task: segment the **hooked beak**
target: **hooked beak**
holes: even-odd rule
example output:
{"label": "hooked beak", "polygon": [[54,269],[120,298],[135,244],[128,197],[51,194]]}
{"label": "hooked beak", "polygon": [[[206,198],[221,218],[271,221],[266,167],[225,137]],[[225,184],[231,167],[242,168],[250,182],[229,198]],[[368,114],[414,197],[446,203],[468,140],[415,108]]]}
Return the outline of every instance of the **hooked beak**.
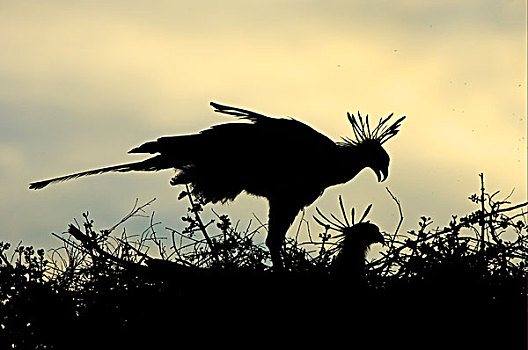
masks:
{"label": "hooked beak", "polygon": [[376,243],[380,243],[383,245],[381,246],[386,246],[386,242],[382,233],[380,231],[379,234],[377,238]]}
{"label": "hooked beak", "polygon": [[378,182],[383,182],[388,176],[388,170],[378,170],[377,169],[376,174],[378,178]]}

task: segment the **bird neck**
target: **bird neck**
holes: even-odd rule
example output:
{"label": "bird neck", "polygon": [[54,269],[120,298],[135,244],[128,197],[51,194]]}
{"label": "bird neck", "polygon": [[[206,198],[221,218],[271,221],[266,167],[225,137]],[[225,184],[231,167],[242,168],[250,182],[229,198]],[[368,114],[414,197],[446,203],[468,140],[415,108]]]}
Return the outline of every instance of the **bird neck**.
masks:
{"label": "bird neck", "polygon": [[334,267],[338,273],[345,273],[357,279],[361,279],[364,278],[366,266],[366,255],[368,250],[368,246],[362,242],[356,241],[346,241],[334,262]]}
{"label": "bird neck", "polygon": [[368,250],[368,245],[363,242],[359,241],[350,241],[349,244],[343,247],[343,251],[346,251],[346,255],[352,260],[357,262],[361,262],[364,264],[365,260]]}
{"label": "bird neck", "polygon": [[346,144],[348,145],[338,145],[337,154],[336,158],[332,164],[335,176],[336,184],[347,182],[353,178],[363,169],[367,166],[367,160],[365,156],[358,146]]}

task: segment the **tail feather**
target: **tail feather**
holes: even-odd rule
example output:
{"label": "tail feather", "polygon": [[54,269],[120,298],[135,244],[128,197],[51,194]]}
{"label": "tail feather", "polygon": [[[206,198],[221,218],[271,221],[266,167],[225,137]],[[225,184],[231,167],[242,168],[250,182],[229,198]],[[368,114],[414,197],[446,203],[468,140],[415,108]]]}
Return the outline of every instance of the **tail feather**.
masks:
{"label": "tail feather", "polygon": [[55,178],[30,183],[29,188],[35,190],[41,189],[52,183],[61,182],[86,176],[99,174],[109,172],[118,172],[141,171],[156,171],[169,168],[170,166],[164,165],[159,156],[157,157],[150,158],[143,161],[118,165],[100,168],[71,174]]}
{"label": "tail feather", "polygon": [[134,148],[127,153],[148,153],[152,154],[160,152],[159,151],[159,147],[157,139],[156,141],[151,141]]}

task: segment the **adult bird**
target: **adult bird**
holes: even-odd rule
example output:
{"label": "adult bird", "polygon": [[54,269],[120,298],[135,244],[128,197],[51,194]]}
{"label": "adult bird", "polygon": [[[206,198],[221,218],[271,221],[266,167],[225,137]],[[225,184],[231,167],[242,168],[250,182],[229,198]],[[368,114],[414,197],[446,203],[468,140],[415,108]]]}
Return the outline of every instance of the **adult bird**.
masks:
{"label": "adult bird", "polygon": [[145,153],[154,155],[146,160],[85,171],[29,184],[29,189],[41,189],[49,184],[85,176],[109,172],[154,171],[173,168],[178,172],[171,181],[172,185],[189,184],[193,194],[205,203],[227,202],[234,199],[242,192],[267,198],[269,203],[267,245],[275,269],[282,268],[281,250],[288,229],[300,210],[314,202],[328,187],[352,180],[363,168],[372,168],[381,183],[388,176],[389,156],[382,146],[389,139],[396,135],[404,116],[389,126],[388,122],[392,115],[380,120],[376,127],[370,128],[367,114],[365,122],[358,111],[358,118],[351,114],[347,114],[356,139],[346,138],[335,142],[307,125],[292,118],[276,118],[239,108],[227,106],[211,102],[211,106],[218,112],[239,117],[248,123],[226,123],[213,126],[196,134],[162,137],[134,148],[128,153]]}

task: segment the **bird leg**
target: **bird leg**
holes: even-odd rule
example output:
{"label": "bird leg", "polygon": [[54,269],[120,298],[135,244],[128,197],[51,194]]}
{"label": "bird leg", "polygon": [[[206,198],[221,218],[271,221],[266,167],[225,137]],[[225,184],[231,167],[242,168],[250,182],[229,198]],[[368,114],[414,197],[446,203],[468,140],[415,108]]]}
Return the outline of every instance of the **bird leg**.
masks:
{"label": "bird leg", "polygon": [[266,240],[266,245],[269,249],[274,270],[277,271],[282,270],[284,267],[281,255],[281,251],[283,247],[287,231],[293,222],[299,210],[284,205],[283,203],[269,200],[269,211],[268,234]]}

